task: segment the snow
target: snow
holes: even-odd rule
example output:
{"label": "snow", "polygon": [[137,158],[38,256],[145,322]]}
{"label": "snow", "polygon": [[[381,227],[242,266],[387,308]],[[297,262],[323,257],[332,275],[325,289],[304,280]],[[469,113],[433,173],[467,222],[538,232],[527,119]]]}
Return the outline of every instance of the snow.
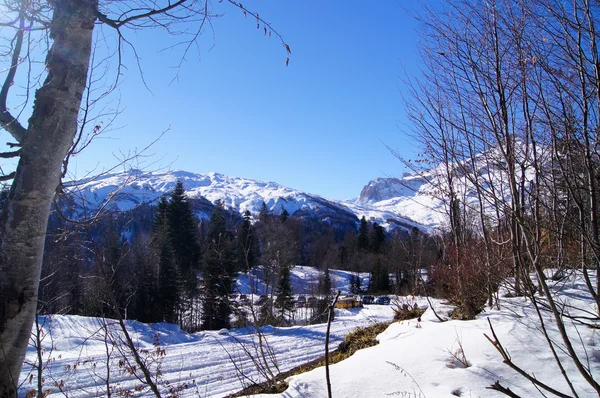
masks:
{"label": "snow", "polygon": [[[424,397],[446,397],[454,395],[469,397],[501,397],[505,395],[485,388],[498,381],[521,397],[542,397],[533,385],[502,362],[502,358],[485,336],[491,336],[488,320],[492,323],[499,340],[512,357],[513,362],[536,376],[540,380],[569,395],[571,391],[564,380],[543,336],[539,330],[539,322],[534,308],[530,302],[522,298],[503,298],[501,310],[488,308],[473,321],[448,321],[441,324],[429,309],[419,322],[411,320],[393,324],[378,337],[381,344],[358,352],[346,360],[330,367],[333,397],[374,397],[397,396]],[[600,376],[600,336],[597,330],[568,322],[567,328],[584,363],[591,368],[591,375]],[[263,395],[259,397],[314,398],[327,396],[324,368],[318,368],[313,371],[288,378],[289,388],[281,395]],[[557,345],[560,357],[580,397],[598,396],[596,392],[583,380],[567,357],[556,327],[550,319],[547,311],[542,310],[545,324],[553,341]],[[561,301],[572,304],[584,310],[595,311],[591,298],[585,291],[581,278],[576,278],[566,283],[558,283]],[[470,367],[465,367],[454,358],[461,346]],[[445,311],[441,305],[438,310]]]}
{"label": "snow", "polygon": [[[323,271],[313,267],[296,265],[292,267],[290,274],[291,284],[293,288],[293,294],[298,295],[316,295],[319,283],[319,279]],[[264,268],[260,265],[251,270],[250,274],[240,273],[237,279],[237,289],[236,293],[247,294],[266,294],[271,292],[265,292],[264,273]],[[330,269],[330,275],[331,285],[333,290],[341,290],[343,294],[348,294],[350,285],[351,277],[356,274],[349,271],[337,270]],[[370,275],[369,273],[360,273],[361,286],[368,286]],[[272,281],[269,289],[273,288]]]}
{"label": "snow", "polygon": [[[284,208],[291,214],[307,207],[312,208],[319,205],[315,202],[323,199],[316,195],[312,195],[271,182],[259,181],[246,178],[232,177],[217,173],[198,174],[180,170],[169,171],[145,172],[135,170],[128,172],[110,174],[97,179],[77,183],[78,193],[83,196],[89,205],[100,206],[112,193],[119,192],[119,200],[115,203],[119,210],[129,210],[139,203],[155,201],[164,194],[169,194],[175,187],[178,180],[182,181],[188,197],[195,198],[202,196],[213,203],[220,201],[228,208],[237,209],[241,214],[247,210],[254,214],[259,214],[263,201],[271,211],[277,214],[281,213]],[[335,204],[331,201],[331,206],[342,206]]]}
{"label": "snow", "polygon": [[137,170],[130,170],[125,172],[109,174],[85,181],[74,182],[65,184],[82,205],[89,209],[100,208],[109,198],[113,198],[110,209],[124,211],[130,210],[142,203],[156,202],[164,194],[169,194],[175,187],[178,180],[182,181],[188,197],[193,199],[203,197],[213,203],[221,201],[226,208],[233,209],[241,213],[248,211],[254,216],[259,214],[263,201],[271,213],[280,214],[285,209],[290,214],[300,211],[312,214],[319,214],[325,223],[334,214],[349,217],[357,216],[359,218],[364,215],[370,220],[376,221],[387,228],[401,223],[423,229],[423,225],[409,219],[396,209],[382,209],[374,207],[367,203],[359,203],[355,201],[340,201],[330,200],[271,182],[228,176],[217,173],[198,174],[180,170],[168,171],[144,172]]}
{"label": "snow", "polygon": [[[473,321],[439,321],[429,308],[420,320],[410,320],[394,323],[378,336],[379,345],[359,351],[347,360],[331,366],[332,392],[335,397],[383,397],[388,396],[445,397],[455,395],[470,397],[500,397],[504,395],[486,388],[497,381],[521,397],[542,396],[533,385],[502,362],[501,356],[484,335],[491,336],[488,320],[514,362],[542,381],[569,395],[569,390],[540,330],[538,317],[532,302],[526,299],[505,297],[503,288],[500,308],[487,308]],[[256,356],[257,335],[247,328],[186,334],[170,323],[147,325],[127,320],[127,327],[138,349],[154,370],[160,368],[159,386],[163,389],[181,388],[181,396],[221,397],[239,390],[251,382],[263,380],[248,355]],[[123,388],[133,388],[141,383],[123,367],[119,367],[119,360],[132,356],[105,342],[105,328],[116,342],[122,338],[115,321],[75,316],[54,315],[39,318],[44,330],[43,346],[45,359],[44,384],[51,397],[65,396],[80,397],[105,395],[106,353],[111,353],[111,381],[115,392]],[[323,355],[326,324],[282,328],[264,327],[263,331],[280,371],[286,371]],[[354,328],[392,319],[392,306],[369,305],[362,309],[336,310],[336,318],[332,325],[331,348],[337,347],[347,333]],[[574,274],[559,282],[548,281],[556,294],[558,305],[569,310],[571,315],[589,315],[597,310],[580,274]],[[592,375],[600,375],[600,335],[599,330],[568,321],[565,326],[584,365],[590,368]],[[324,368],[318,368],[309,372],[288,378],[289,388],[275,397],[292,397],[314,398],[327,396]],[[556,326],[546,309],[541,309],[541,316],[566,370],[580,397],[597,395],[578,373],[566,354]],[[30,346],[21,378],[23,395],[36,385],[36,377],[29,378],[35,356],[35,349]],[[421,297],[400,298],[400,301],[426,308],[428,300]],[[433,306],[442,317],[448,317],[451,307],[433,299]],[[296,267],[296,276],[312,275],[310,269]],[[151,396],[150,390],[144,389],[135,396]],[[456,359],[462,358],[461,348],[469,367]],[[343,279],[346,273],[333,273]]]}
{"label": "snow", "polygon": [[[332,213],[342,215],[353,214],[359,219],[364,216],[367,220],[377,222],[387,229],[396,228],[410,229],[415,228],[426,231],[432,231],[444,226],[447,215],[448,195],[444,193],[448,167],[441,163],[421,172],[406,173],[400,178],[378,178],[369,182],[363,189],[358,198],[345,201],[328,200],[319,196],[283,186],[276,183],[229,176],[217,173],[198,174],[180,170],[149,172],[134,170],[106,175],[86,181],[74,183],[72,190],[88,207],[97,208],[114,195],[113,209],[130,210],[141,203],[154,201],[173,190],[178,180],[183,182],[187,195],[191,198],[203,197],[214,203],[221,201],[226,207],[243,213],[247,211],[254,215],[259,214],[263,201],[271,212],[279,214],[285,209],[292,215],[298,211],[321,215],[324,221]],[[491,150],[484,154],[476,155],[472,163],[468,160],[451,165],[454,188],[459,199],[472,211],[479,211],[477,192],[472,178],[476,178],[481,186],[485,213],[493,221],[496,216],[493,205],[494,198],[510,198],[510,190],[507,183],[506,166],[498,150]],[[528,166],[525,171],[525,181],[532,181],[534,170]],[[521,156],[526,156],[524,147]],[[464,175],[468,170],[470,177]]]}
{"label": "snow", "polygon": [[[409,219],[418,227],[433,230],[443,227],[447,217],[448,199],[446,177],[449,167],[443,163],[426,170],[406,173],[400,178],[378,178],[369,182],[363,189],[359,198],[344,203],[357,214],[363,214],[369,219],[386,219],[394,215]],[[474,156],[473,163],[469,159],[450,166],[453,177],[453,185],[459,199],[467,205],[471,211],[479,211],[479,203],[473,178],[477,180],[481,186],[485,213],[492,220],[496,218],[493,202],[495,198],[510,199],[510,191],[507,181],[506,167],[502,156],[496,148],[485,153]],[[525,167],[525,181],[534,181],[534,167]],[[520,156],[525,157],[526,149],[523,145]],[[524,161],[523,157],[517,161]],[[464,174],[468,171],[470,176]]]}
{"label": "snow", "polygon": [[[160,348],[165,349],[165,355],[158,358],[146,353],[145,358],[154,361],[153,368],[160,364],[161,374],[159,384],[164,388],[168,385],[187,385],[181,396],[202,396],[221,397],[240,390],[251,381],[263,381],[245,350],[255,355],[256,334],[250,329],[233,329],[229,331],[207,331],[191,334],[184,333],[173,325],[163,323],[147,325],[128,320],[127,327],[139,351],[156,352],[155,342],[160,341]],[[43,344],[46,358],[51,358],[45,371],[45,388],[49,390],[49,397],[65,396],[54,385],[54,381],[64,381],[62,391],[71,397],[83,397],[105,395],[104,380],[106,376],[106,349],[102,319],[74,316],[55,315],[41,318],[46,335]],[[283,328],[263,327],[265,337],[278,363],[280,371],[285,371],[315,359],[323,355],[326,324]],[[338,311],[331,328],[331,348],[335,348],[347,334],[357,327],[390,320],[394,316],[391,307],[372,305],[365,308]],[[110,343],[108,348],[112,350],[111,367],[111,377],[115,389],[133,388],[140,383],[117,364],[124,357]],[[36,376],[30,380],[31,365],[25,365],[21,376],[23,392],[36,387]],[[119,341],[122,337],[115,322],[107,319],[113,338]],[[35,349],[30,347],[27,354],[27,363],[35,361]],[[236,367],[245,374],[243,379]],[[151,392],[147,389],[145,396],[151,396]],[[125,356],[132,356],[126,352]]]}

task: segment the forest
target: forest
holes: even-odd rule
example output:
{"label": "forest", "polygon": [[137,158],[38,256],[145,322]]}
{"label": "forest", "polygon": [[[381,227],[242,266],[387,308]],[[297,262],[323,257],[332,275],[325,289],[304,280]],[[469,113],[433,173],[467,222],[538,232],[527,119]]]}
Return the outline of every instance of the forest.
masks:
{"label": "forest", "polygon": [[[70,158],[89,144],[83,131],[88,115],[82,101],[91,91],[88,78],[95,25],[115,30],[119,56],[125,28],[158,28],[171,35],[173,24],[188,23],[194,27],[189,44],[193,45],[212,16],[206,3],[126,1],[121,11],[109,9],[114,2],[59,0],[48,2],[3,2],[8,19],[0,27],[9,31],[4,59],[7,75],[0,93],[0,123],[15,142],[7,143],[11,150],[1,153],[3,159],[18,159],[18,164],[0,177],[12,185],[0,194],[0,344],[0,396],[14,396],[33,324],[41,314],[71,314],[117,319],[127,339],[125,320],[174,323],[191,332],[242,326],[250,318],[255,325],[287,325],[293,302],[289,276],[295,264],[320,268],[319,296],[326,307],[333,295],[329,269],[371,273],[366,287],[355,277],[351,292],[392,293],[440,298],[453,307],[450,319],[475,320],[484,311],[500,311],[506,301],[516,297],[531,306],[533,326],[527,331],[545,344],[546,359],[557,368],[555,381],[542,381],[534,369],[518,364],[504,347],[489,317],[486,337],[503,362],[542,393],[562,397],[583,395],[582,391],[600,392],[595,365],[596,341],[580,337],[597,331],[600,314],[600,67],[599,39],[600,5],[596,0],[444,1],[441,10],[424,5],[414,14],[421,28],[420,52],[423,64],[417,76],[405,76],[403,97],[411,138],[421,146],[417,159],[407,159],[391,149],[403,164],[435,188],[431,194],[443,202],[446,224],[429,234],[419,230],[388,230],[364,217],[350,229],[284,212],[271,215],[265,205],[259,214],[236,214],[217,203],[208,220],[198,218],[182,184],[154,205],[142,205],[132,211],[88,220],[71,220],[63,182]],[[36,88],[31,117],[25,126],[7,105],[8,91],[15,85],[15,73],[28,57],[27,40],[41,30],[48,35],[37,41],[46,57],[45,83]],[[266,277],[265,301],[256,314],[242,314],[232,304],[237,276],[262,266]],[[252,18],[265,37],[271,34],[282,43],[288,65],[291,49],[280,34],[258,15],[236,1],[227,1],[233,8]],[[593,310],[563,299],[559,283],[581,277],[584,297],[593,302]],[[518,396],[498,381],[488,388],[510,397]],[[435,316],[441,325],[450,320],[436,311]]]}
{"label": "forest", "polygon": [[[439,256],[437,239],[417,229],[387,231],[375,222],[369,222],[363,217],[355,229],[311,219],[296,217],[285,210],[279,214],[271,214],[264,203],[260,213],[242,215],[217,203],[208,220],[198,218],[194,212],[194,201],[186,197],[184,184],[179,181],[174,191],[155,204],[143,204],[126,212],[109,212],[92,223],[78,223],[65,218],[65,210],[58,209],[51,213],[40,288],[39,314],[66,314],[114,317],[119,316],[144,322],[176,322],[186,331],[217,330],[235,325],[242,326],[251,320],[250,315],[240,311],[229,298],[236,293],[236,276],[260,266],[265,285],[264,290],[254,294],[268,296],[269,300],[260,309],[261,324],[285,325],[289,323],[289,313],[295,310],[289,271],[297,264],[319,268],[323,277],[315,294],[330,301],[335,290],[328,276],[328,269],[348,270],[356,274],[352,279],[351,290],[354,294],[414,293],[421,283],[421,271]],[[370,273],[369,284],[362,286],[358,274]],[[58,204],[73,205],[72,201],[64,200]]]}

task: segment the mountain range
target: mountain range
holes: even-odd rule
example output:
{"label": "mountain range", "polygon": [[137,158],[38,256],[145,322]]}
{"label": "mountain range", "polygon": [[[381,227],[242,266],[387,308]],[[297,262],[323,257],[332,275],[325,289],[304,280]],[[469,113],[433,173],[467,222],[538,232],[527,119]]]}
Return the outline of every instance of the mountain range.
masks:
{"label": "mountain range", "polygon": [[240,214],[249,211],[253,216],[258,214],[264,202],[271,213],[280,214],[285,209],[291,215],[303,218],[310,218],[334,224],[357,224],[362,216],[389,229],[398,228],[408,230],[415,228],[426,230],[439,226],[443,218],[443,201],[436,199],[430,183],[419,174],[405,173],[402,178],[377,178],[366,185],[358,197],[346,201],[332,200],[284,186],[277,183],[223,175],[218,173],[199,174],[180,170],[146,172],[133,169],[125,172],[108,174],[66,185],[79,205],[88,209],[95,209],[105,206],[113,210],[125,211],[130,210],[143,203],[152,203],[173,190],[178,180],[181,180],[197,215],[202,218],[209,218],[213,206],[219,201],[228,209]]}

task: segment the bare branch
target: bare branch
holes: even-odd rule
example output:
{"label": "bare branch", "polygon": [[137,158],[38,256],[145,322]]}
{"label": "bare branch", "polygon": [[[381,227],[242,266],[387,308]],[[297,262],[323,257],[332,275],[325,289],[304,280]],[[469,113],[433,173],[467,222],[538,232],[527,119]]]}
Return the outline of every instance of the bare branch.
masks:
{"label": "bare branch", "polygon": [[15,175],[16,177],[16,172],[13,172],[6,175],[1,175],[0,178],[0,182],[3,181],[8,181],[14,179]]}
{"label": "bare branch", "polygon": [[497,391],[502,393],[512,398],[521,398],[521,397],[513,392],[508,388],[502,386],[499,382],[500,381],[496,381],[493,385],[485,388]]}
{"label": "bare branch", "polygon": [[14,46],[12,49],[12,56],[11,65],[8,73],[1,90],[0,91],[0,125],[6,130],[20,143],[22,142],[26,134],[26,130],[7,109],[7,99],[10,87],[13,85],[15,77],[20,60],[20,56],[22,48],[24,37],[25,28],[24,23],[24,16],[23,12],[20,12],[19,17],[20,26],[15,35],[14,41]]}
{"label": "bare branch", "polygon": [[12,158],[20,156],[21,152],[21,150],[16,150],[18,151],[4,152],[0,152],[0,158]]}
{"label": "bare branch", "polygon": [[97,16],[100,21],[116,29],[118,29],[124,25],[131,22],[142,19],[149,18],[153,16],[163,14],[167,14],[171,10],[175,9],[184,4],[188,0],[180,0],[163,8],[157,9],[152,9],[144,13],[142,13],[128,17],[122,20],[114,20],[109,18],[104,14],[97,10]]}
{"label": "bare branch", "polygon": [[513,362],[509,354],[502,345],[499,340],[494,330],[490,320],[488,318],[488,321],[493,338],[493,339],[484,333],[484,335],[502,356],[503,360],[506,364],[535,385],[553,394],[562,398],[571,398],[571,396],[560,392],[543,383],[533,376],[529,374]]}

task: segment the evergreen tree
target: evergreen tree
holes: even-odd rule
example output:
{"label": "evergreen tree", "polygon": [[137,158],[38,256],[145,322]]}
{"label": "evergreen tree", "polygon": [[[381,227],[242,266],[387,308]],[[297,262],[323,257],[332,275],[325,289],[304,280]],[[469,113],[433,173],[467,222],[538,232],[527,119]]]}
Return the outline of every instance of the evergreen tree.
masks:
{"label": "evergreen tree", "polygon": [[162,321],[162,312],[160,309],[160,292],[158,286],[158,270],[153,261],[156,257],[148,254],[148,246],[142,247],[139,240],[134,243],[137,286],[136,291],[134,308],[132,312],[132,317],[142,322],[149,323]]}
{"label": "evergreen tree", "polygon": [[369,249],[369,233],[368,224],[366,220],[365,216],[363,216],[360,221],[359,234],[357,240],[357,250],[361,252],[367,252]]}
{"label": "evergreen tree", "polygon": [[126,265],[124,259],[128,244],[126,238],[121,238],[115,227],[111,227],[109,231],[102,240],[103,251],[102,256],[103,275],[110,291],[103,293],[112,295],[112,299],[108,299],[107,302],[113,302],[119,307],[115,310],[120,310],[124,309],[126,305],[126,301],[125,297],[128,295],[126,282],[128,282],[124,274]]}
{"label": "evergreen tree", "polygon": [[360,276],[357,274],[352,273],[350,279],[350,292],[353,294],[360,294],[361,292],[361,283]]}
{"label": "evergreen tree", "polygon": [[267,207],[265,202],[263,200],[261,207],[258,218],[261,223],[265,223],[268,219],[269,215],[269,211]]}
{"label": "evergreen tree", "polygon": [[275,289],[276,299],[274,305],[278,312],[279,324],[282,325],[285,323],[285,315],[293,311],[295,307],[293,300],[290,273],[290,265],[281,265],[279,268],[279,272],[277,284]]}
{"label": "evergreen tree", "polygon": [[339,246],[338,253],[338,260],[340,265],[342,269],[345,269],[345,267],[348,263],[349,258],[348,257],[348,251],[346,247],[343,244]]}
{"label": "evergreen tree", "polygon": [[285,222],[288,218],[290,215],[288,211],[284,208],[282,212],[280,217],[281,223],[285,223]]}
{"label": "evergreen tree", "polygon": [[256,251],[257,249],[256,238],[253,227],[250,222],[251,213],[247,210],[244,214],[244,218],[238,236],[238,244],[241,254],[241,270],[245,272],[248,268],[252,268],[255,264],[257,257]]}
{"label": "evergreen tree", "polygon": [[167,215],[168,201],[166,195],[162,195],[154,211],[154,217],[152,223],[152,232],[156,234],[161,233],[167,234],[166,233],[168,226]]}
{"label": "evergreen tree", "polygon": [[166,196],[162,196],[156,207],[152,224],[153,238],[153,245],[158,257],[158,298],[156,302],[164,321],[173,323],[182,321],[178,315],[190,309],[198,292],[198,281],[196,273],[199,269],[201,252],[196,224],[196,220],[186,196],[182,181],[178,181],[168,201]]}
{"label": "evergreen tree", "polygon": [[376,223],[374,223],[373,226],[371,242],[371,251],[377,254],[383,252],[385,247],[386,239],[385,231],[383,227]]}
{"label": "evergreen tree", "polygon": [[327,297],[328,299],[331,295],[332,286],[331,281],[329,269],[328,267],[325,267],[324,271],[320,279],[319,284],[318,293],[323,296]]}
{"label": "evergreen tree", "polygon": [[382,264],[381,259],[377,258],[373,266],[373,269],[371,275],[371,283],[370,290],[373,292],[389,292],[390,288],[389,271],[386,265]]}
{"label": "evergreen tree", "polygon": [[312,310],[312,315],[310,321],[311,324],[326,323],[329,317],[329,306],[330,304],[329,299],[318,299],[315,306]]}
{"label": "evergreen tree", "polygon": [[229,327],[231,310],[229,300],[229,296],[232,292],[235,274],[239,257],[236,253],[236,245],[233,235],[227,230],[220,203],[211,214],[210,224],[207,236],[208,242],[207,248],[204,258],[203,276],[204,288],[204,293],[202,323],[202,328],[210,330],[216,330]]}
{"label": "evergreen tree", "polygon": [[201,253],[196,220],[186,196],[182,181],[180,179],[172,193],[166,210],[168,226],[167,233],[173,252],[174,258],[184,283],[184,289],[187,297],[194,297],[197,293],[197,284],[198,282],[196,274],[200,267]]}
{"label": "evergreen tree", "polygon": [[168,239],[161,239],[159,246],[159,283],[158,283],[160,307],[163,320],[170,323],[176,323],[179,321],[178,316],[182,292],[182,284],[180,272],[175,261],[174,254]]}

